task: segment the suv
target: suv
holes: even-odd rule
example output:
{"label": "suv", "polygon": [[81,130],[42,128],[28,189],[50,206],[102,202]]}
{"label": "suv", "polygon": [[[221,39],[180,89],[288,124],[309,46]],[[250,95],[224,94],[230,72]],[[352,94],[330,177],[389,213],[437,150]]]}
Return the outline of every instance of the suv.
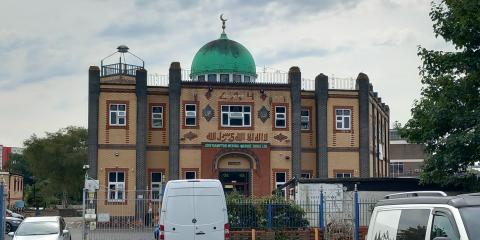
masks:
{"label": "suv", "polygon": [[457,195],[459,196],[448,196],[442,192],[431,191],[429,192],[410,192],[387,195],[384,200],[380,200],[374,209],[368,231],[367,240],[476,240],[480,239],[480,193]]}

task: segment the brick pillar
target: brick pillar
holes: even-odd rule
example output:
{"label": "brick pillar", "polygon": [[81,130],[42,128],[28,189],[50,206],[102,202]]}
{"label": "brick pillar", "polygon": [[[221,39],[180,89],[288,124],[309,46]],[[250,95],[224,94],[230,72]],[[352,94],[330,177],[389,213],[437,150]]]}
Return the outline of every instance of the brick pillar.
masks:
{"label": "brick pillar", "polygon": [[146,188],[146,160],[147,128],[147,71],[143,69],[136,70],[136,78],[135,76],[136,84],[137,112],[136,139],[136,197],[136,213],[137,219],[143,221],[146,211],[146,202],[142,199],[147,197],[149,193],[145,192]]}
{"label": "brick pillar", "polygon": [[370,144],[369,139],[369,129],[370,125],[369,120],[369,79],[367,75],[361,72],[356,79],[356,83],[359,93],[359,145],[360,177],[370,177],[370,169],[369,148]]}
{"label": "brick pillar", "polygon": [[147,133],[147,71],[142,69],[136,71],[136,88],[137,108],[136,141],[136,187],[137,191],[142,191],[146,189],[146,155]]}
{"label": "brick pillar", "polygon": [[292,158],[292,176],[300,179],[301,171],[301,73],[299,67],[291,67],[288,74],[288,78],[291,89],[291,104],[292,108],[291,113],[291,127]]}
{"label": "brick pillar", "polygon": [[315,79],[315,91],[316,113],[316,134],[317,138],[316,143],[316,158],[317,176],[320,178],[328,178],[328,138],[327,115],[328,91],[328,77],[323,74],[319,74]]}
{"label": "brick pillar", "polygon": [[181,108],[180,106],[181,84],[181,68],[179,62],[172,62],[170,66],[169,73],[169,170],[168,175],[170,180],[179,179],[179,145],[180,123],[180,112]]}
{"label": "brick pillar", "polygon": [[95,66],[91,66],[89,69],[89,83],[88,106],[88,160],[90,167],[88,171],[88,175],[92,178],[97,179],[98,171],[98,131],[99,107],[100,80],[100,71],[99,67]]}

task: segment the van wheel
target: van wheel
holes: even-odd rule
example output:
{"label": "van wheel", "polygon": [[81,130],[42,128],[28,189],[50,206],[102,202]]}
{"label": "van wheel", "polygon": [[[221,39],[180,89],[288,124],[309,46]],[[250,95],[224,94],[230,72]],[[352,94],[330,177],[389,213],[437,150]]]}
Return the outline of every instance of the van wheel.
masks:
{"label": "van wheel", "polygon": [[6,223],[6,228],[5,229],[6,233],[7,233],[11,232],[12,226],[10,223]]}

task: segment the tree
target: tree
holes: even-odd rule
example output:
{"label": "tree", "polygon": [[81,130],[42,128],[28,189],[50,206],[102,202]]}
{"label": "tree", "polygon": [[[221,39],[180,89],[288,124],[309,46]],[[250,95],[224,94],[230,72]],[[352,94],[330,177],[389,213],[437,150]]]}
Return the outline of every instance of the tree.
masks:
{"label": "tree", "polygon": [[25,184],[29,185],[31,184],[31,180],[30,175],[31,177],[31,172],[27,162],[25,156],[22,154],[11,153],[9,156],[9,160],[6,165],[6,168],[12,173],[19,174],[23,176],[24,176],[24,180]]}
{"label": "tree", "polygon": [[83,171],[82,166],[87,162],[87,130],[80,127],[67,127],[56,132],[50,133],[46,133],[46,137],[40,138],[34,135],[24,142],[25,147],[24,155],[32,173],[38,181],[42,183],[42,187],[40,191],[52,196],[60,198],[64,206],[68,205],[69,199],[78,200],[81,196],[81,192],[83,180]]}
{"label": "tree", "polygon": [[434,23],[433,27],[436,37],[440,36],[455,46],[455,51],[449,52],[430,50],[419,47],[418,54],[423,62],[419,68],[423,86],[420,99],[415,101],[411,112],[413,117],[400,129],[400,134],[413,142],[425,144],[428,155],[421,178],[423,182],[430,182],[444,184],[466,183],[478,180],[466,171],[477,161],[480,161],[480,37],[480,0],[442,0],[432,2],[430,16]]}

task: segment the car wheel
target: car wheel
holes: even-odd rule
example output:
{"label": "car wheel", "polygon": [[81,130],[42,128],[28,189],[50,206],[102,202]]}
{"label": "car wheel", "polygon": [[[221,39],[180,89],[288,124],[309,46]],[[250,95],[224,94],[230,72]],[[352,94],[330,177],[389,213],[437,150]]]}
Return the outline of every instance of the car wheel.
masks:
{"label": "car wheel", "polygon": [[12,225],[10,223],[6,223],[6,225],[5,229],[6,233],[7,233],[11,232],[12,228]]}

